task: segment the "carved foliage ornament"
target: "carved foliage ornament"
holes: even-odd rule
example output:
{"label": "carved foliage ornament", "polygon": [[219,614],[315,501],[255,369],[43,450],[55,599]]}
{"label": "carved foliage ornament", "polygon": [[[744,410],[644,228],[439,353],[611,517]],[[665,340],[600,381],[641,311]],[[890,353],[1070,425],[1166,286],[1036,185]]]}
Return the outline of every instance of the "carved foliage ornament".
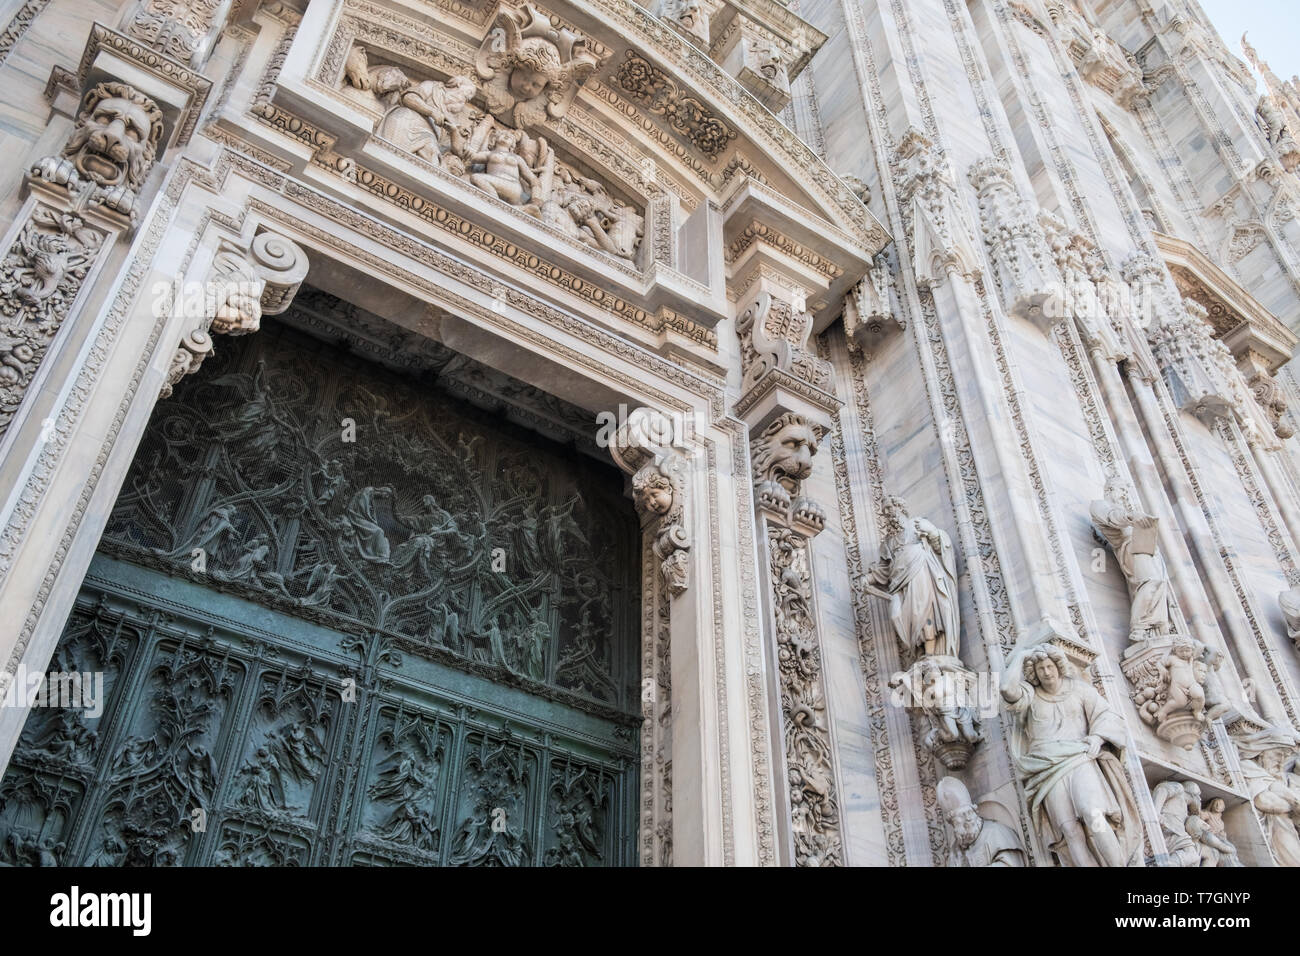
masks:
{"label": "carved foliage ornament", "polygon": [[708,158],[716,161],[738,134],[695,97],[686,95],[670,77],[630,49],[614,77],[616,84],[635,102],[665,119],[672,130],[685,138]]}
{"label": "carved foliage ornament", "polygon": [[799,866],[840,866],[843,862],[830,734],[825,720],[826,702],[812,601],[812,585],[807,538],[789,528],[769,527],[770,570],[776,621],[776,638],[795,863]]}
{"label": "carved foliage ornament", "polygon": [[81,287],[105,238],[105,233],[87,225],[78,215],[39,205],[24,225],[0,266],[0,435],[9,425],[26,390]]}

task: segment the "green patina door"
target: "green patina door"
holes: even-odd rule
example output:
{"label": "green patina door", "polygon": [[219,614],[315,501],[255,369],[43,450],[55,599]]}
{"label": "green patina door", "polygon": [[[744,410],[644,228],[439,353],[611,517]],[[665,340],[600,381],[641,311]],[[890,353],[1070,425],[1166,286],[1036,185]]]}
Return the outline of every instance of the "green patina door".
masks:
{"label": "green patina door", "polygon": [[[102,711],[36,706],[0,787],[0,860],[11,864],[168,865],[626,865],[635,863],[639,696],[639,532],[619,472],[440,392],[436,354],[419,374],[398,374],[287,328],[273,327],[246,339],[223,341],[217,356],[156,409],[50,669],[104,676]],[[327,297],[304,293],[305,309]]]}

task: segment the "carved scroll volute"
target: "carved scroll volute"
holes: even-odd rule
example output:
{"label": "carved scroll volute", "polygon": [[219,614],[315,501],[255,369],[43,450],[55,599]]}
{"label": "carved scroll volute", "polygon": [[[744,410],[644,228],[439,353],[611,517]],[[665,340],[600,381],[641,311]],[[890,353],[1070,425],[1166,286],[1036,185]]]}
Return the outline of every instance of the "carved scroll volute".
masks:
{"label": "carved scroll volute", "polygon": [[668,592],[675,596],[684,593],[688,585],[689,552],[691,545],[685,514],[687,457],[674,446],[674,423],[666,416],[644,406],[632,412],[615,434],[610,447],[611,457],[620,468],[630,475],[635,505],[644,529],[654,533],[654,549]]}
{"label": "carved scroll volute", "polygon": [[186,375],[194,373],[215,348],[210,334],[242,335],[258,331],[263,314],[279,314],[287,309],[306,276],[309,266],[308,258],[299,246],[277,233],[263,232],[257,235],[247,249],[228,239],[221,239],[207,279],[204,314],[198,324],[184,333],[173,355],[166,381],[160,391],[160,400],[170,397],[173,387]]}

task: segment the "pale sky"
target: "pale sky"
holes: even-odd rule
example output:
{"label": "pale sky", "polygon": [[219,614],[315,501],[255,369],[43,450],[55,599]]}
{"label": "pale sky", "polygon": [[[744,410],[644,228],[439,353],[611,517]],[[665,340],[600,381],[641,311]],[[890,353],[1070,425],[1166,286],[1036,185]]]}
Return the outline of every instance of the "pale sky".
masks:
{"label": "pale sky", "polygon": [[1200,4],[1232,52],[1245,60],[1240,41],[1244,31],[1248,34],[1248,39],[1259,55],[1281,79],[1286,80],[1300,73],[1300,0],[1199,0]]}

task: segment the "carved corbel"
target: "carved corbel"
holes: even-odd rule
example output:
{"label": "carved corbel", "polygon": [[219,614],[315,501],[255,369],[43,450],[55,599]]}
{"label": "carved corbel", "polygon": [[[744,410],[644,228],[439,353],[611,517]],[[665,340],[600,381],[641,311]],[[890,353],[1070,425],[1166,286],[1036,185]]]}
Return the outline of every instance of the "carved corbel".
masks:
{"label": "carved corbel", "polygon": [[812,318],[806,311],[798,309],[795,304],[776,298],[768,292],[761,292],[753,304],[740,315],[736,323],[736,331],[741,340],[743,377],[742,392],[748,393],[772,372],[781,372],[824,392],[831,390],[831,370],[829,364],[804,348],[812,328]]}
{"label": "carved corbel", "polygon": [[635,505],[644,530],[654,531],[653,552],[660,562],[661,573],[670,594],[679,595],[687,590],[690,541],[685,512],[687,458],[672,446],[674,435],[673,423],[667,416],[647,408],[637,408],[615,433],[610,446],[611,457],[624,472],[630,475]]}
{"label": "carved corbel", "polygon": [[878,253],[869,272],[845,298],[844,321],[845,332],[851,342],[864,352],[870,353],[895,333],[902,330],[903,326],[893,306],[890,291],[889,267],[884,255]]}
{"label": "carved corbel", "polygon": [[27,183],[62,196],[78,213],[90,210],[100,212],[123,227],[133,227],[138,219],[138,195],[157,157],[165,127],[163,112],[153,99],[128,84],[115,81],[99,82],[85,94],[73,131],[59,154],[39,159],[28,172]]}
{"label": "carved corbel", "polygon": [[271,232],[261,232],[246,249],[228,239],[221,240],[206,282],[203,313],[198,324],[185,332],[173,356],[166,381],[160,393],[160,399],[169,398],[173,388],[185,375],[192,374],[213,351],[212,333],[235,335],[249,334],[258,330],[262,316],[282,313],[289,307],[308,270],[309,262],[303,250],[287,238]]}
{"label": "carved corbel", "polygon": [[825,513],[821,505],[801,493],[803,481],[811,475],[813,459],[827,430],[799,413],[788,412],[779,416],[765,427],[752,444],[752,471],[758,508],[779,524],[786,525],[810,539],[825,528]]}
{"label": "carved corbel", "polygon": [[1009,167],[995,159],[987,158],[974,163],[969,172],[969,178],[977,193],[984,239],[1004,309],[1010,314],[1032,321],[1046,330],[1055,316],[1044,306],[1060,287],[1052,265],[1052,256],[1042,229],[1027,204],[1017,191]]}

